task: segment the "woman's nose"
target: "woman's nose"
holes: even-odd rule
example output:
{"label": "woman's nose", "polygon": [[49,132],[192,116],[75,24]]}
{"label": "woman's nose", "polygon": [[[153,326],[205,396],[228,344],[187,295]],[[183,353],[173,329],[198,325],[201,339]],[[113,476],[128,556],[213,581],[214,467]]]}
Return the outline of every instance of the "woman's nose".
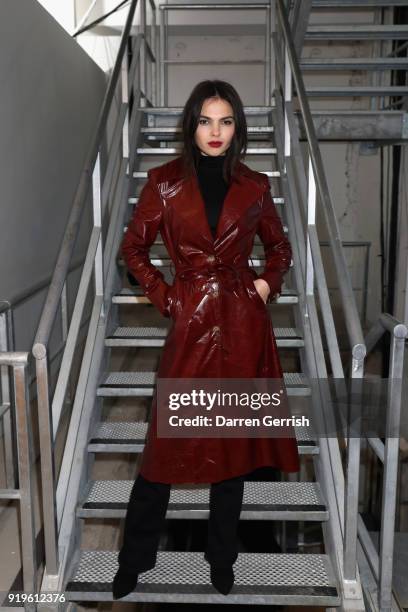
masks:
{"label": "woman's nose", "polygon": [[212,133],[214,136],[219,134],[220,132],[220,127],[215,125],[212,129]]}

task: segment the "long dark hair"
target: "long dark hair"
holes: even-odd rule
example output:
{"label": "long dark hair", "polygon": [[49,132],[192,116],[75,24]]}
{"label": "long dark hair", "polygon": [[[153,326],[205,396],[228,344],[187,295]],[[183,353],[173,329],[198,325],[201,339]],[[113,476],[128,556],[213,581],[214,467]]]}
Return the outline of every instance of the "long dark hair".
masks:
{"label": "long dark hair", "polygon": [[242,102],[236,90],[230,83],[219,80],[203,80],[196,85],[190,95],[184,107],[182,115],[182,126],[183,146],[181,155],[186,176],[190,176],[197,172],[198,163],[201,153],[195,142],[194,137],[198,124],[203,104],[208,98],[217,97],[226,101],[232,106],[235,125],[235,132],[230,146],[227,151],[223,169],[224,180],[229,184],[235,174],[239,161],[245,157],[247,145],[247,124]]}

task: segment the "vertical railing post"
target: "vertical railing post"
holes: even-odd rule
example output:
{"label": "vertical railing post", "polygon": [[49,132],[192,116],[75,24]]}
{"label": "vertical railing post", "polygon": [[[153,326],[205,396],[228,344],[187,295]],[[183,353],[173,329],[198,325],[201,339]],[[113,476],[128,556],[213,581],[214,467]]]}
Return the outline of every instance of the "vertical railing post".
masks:
{"label": "vertical railing post", "polygon": [[141,0],[140,9],[140,20],[142,39],[142,43],[140,49],[140,86],[143,97],[141,97],[141,106],[146,106],[148,97],[147,90],[147,78],[146,59],[147,55],[146,48],[146,0]]}
{"label": "vertical railing post", "polygon": [[285,59],[285,83],[284,100],[285,100],[284,109],[284,171],[286,175],[286,158],[291,156],[291,146],[289,125],[288,118],[288,112],[286,102],[292,102],[292,76],[290,63],[288,50],[286,42],[284,43]]}
{"label": "vertical railing post", "polygon": [[57,575],[59,566],[58,537],[56,503],[56,492],[53,421],[49,395],[47,348],[41,344],[34,344],[33,353],[36,359],[37,397],[39,431],[42,487],[45,551],[46,570],[48,575]]}
{"label": "vertical railing post", "polygon": [[126,104],[126,113],[123,125],[122,132],[122,152],[123,158],[129,159],[129,64],[128,55],[129,54],[125,53],[122,60],[121,67],[121,88],[122,104]]}
{"label": "vertical railing post", "polygon": [[[103,257],[102,215],[101,182],[100,156],[100,152],[99,150],[92,175],[93,197],[93,216],[94,228],[100,228],[100,232],[97,250],[96,250],[94,267],[95,273],[95,296],[104,296],[104,280]],[[101,314],[102,318],[105,314],[105,305],[102,300]]]}
{"label": "vertical railing post", "polygon": [[[17,465],[16,460],[15,431],[12,412],[10,408],[4,414],[2,418],[3,424],[4,451],[6,486],[8,488],[15,488],[16,484]],[[0,302],[0,351],[6,352],[13,349],[9,344],[10,335],[9,332],[9,326],[11,323],[11,316],[10,304],[7,302]],[[11,405],[10,372],[6,366],[0,367],[0,382],[2,394],[1,395],[3,405]]]}
{"label": "vertical railing post", "polygon": [[265,67],[264,82],[265,80],[264,102],[266,106],[269,106],[271,102],[270,100],[271,82],[271,67],[272,63],[271,52],[271,15],[270,6],[267,6],[265,10],[266,10],[265,39]]}
{"label": "vertical railing post", "polygon": [[[65,347],[67,339],[69,330],[69,316],[68,309],[67,286],[67,279],[64,284],[63,289],[61,295],[61,317],[62,339]],[[65,404],[71,405],[72,401],[71,386],[70,381],[72,380],[70,375],[68,389],[65,398]]]}
{"label": "vertical railing post", "polygon": [[364,372],[364,361],[366,350],[363,345],[355,345],[352,352],[352,375],[350,381],[350,399],[347,423],[348,427],[347,438],[347,457],[344,507],[344,580],[356,581],[357,539],[359,492],[360,450],[361,433],[360,428],[361,414],[362,387]]}
{"label": "vertical railing post", "polygon": [[156,30],[157,26],[157,16],[155,3],[152,9],[151,39],[151,48],[153,53],[155,57],[155,61],[152,61],[151,83],[152,91],[152,102],[154,106],[158,106],[158,88],[157,77],[158,69],[157,71],[158,58],[156,41],[157,39],[157,34]]}
{"label": "vertical railing post", "polygon": [[385,447],[384,452],[384,469],[382,499],[382,506],[379,561],[379,606],[381,612],[391,612],[392,596],[392,583],[395,521],[398,471],[400,423],[402,394],[402,384],[406,331],[406,327],[402,325],[395,325],[392,336],[391,356],[388,383]]}
{"label": "vertical railing post", "polygon": [[159,54],[160,76],[160,105],[164,106],[166,102],[165,81],[165,72],[166,68],[165,66],[164,59],[166,46],[165,35],[166,37],[165,18],[165,11],[163,6],[159,4],[160,14],[159,41]]}
{"label": "vertical railing post", "polygon": [[13,371],[17,434],[18,442],[18,460],[20,503],[21,529],[22,555],[23,581],[24,591],[30,593],[37,593],[37,569],[36,538],[34,514],[34,495],[31,471],[34,467],[33,454],[33,443],[28,385],[27,368],[28,353],[23,365],[13,365]]}
{"label": "vertical railing post", "polygon": [[272,97],[277,86],[276,63],[277,59],[275,55],[275,47],[272,43],[274,39],[276,44],[276,0],[270,0],[269,12],[270,28],[270,40],[269,44],[270,66],[270,81],[269,100],[268,105],[272,105]]}
{"label": "vertical railing post", "polygon": [[[311,225],[314,229],[316,221],[316,185],[311,157],[309,154],[308,179],[308,188],[307,211],[307,219],[308,229]],[[309,231],[307,231],[306,242],[306,284],[305,291],[307,295],[313,295],[314,291],[314,270]]]}

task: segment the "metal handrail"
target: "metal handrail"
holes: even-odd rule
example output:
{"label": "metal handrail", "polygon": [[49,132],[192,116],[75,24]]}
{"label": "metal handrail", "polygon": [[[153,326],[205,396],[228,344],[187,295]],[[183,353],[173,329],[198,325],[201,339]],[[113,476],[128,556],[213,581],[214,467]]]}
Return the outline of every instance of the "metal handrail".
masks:
{"label": "metal handrail", "polygon": [[[344,309],[347,328],[351,345],[356,351],[356,356],[361,359],[364,355],[364,336],[355,300],[349,273],[341,244],[341,238],[336,216],[328,186],[312,116],[300,69],[298,60],[290,32],[290,27],[285,12],[283,0],[276,0],[279,18],[282,28],[288,57],[291,67],[292,75],[296,88],[300,109],[304,124],[307,139],[310,149],[310,155],[317,187],[323,206],[330,240],[333,250],[334,261],[339,281],[339,287]],[[362,350],[357,349],[360,345]]]}
{"label": "metal handrail", "polygon": [[[34,514],[34,502],[35,498],[32,474],[33,437],[31,425],[30,403],[27,378],[27,370],[29,358],[29,352],[0,352],[0,369],[10,366],[13,370],[14,396],[14,405],[17,436],[18,470],[18,488],[12,488],[0,489],[0,499],[10,500],[19,499],[22,559],[23,577],[23,587],[25,592],[32,593],[37,592],[37,565],[35,519]],[[35,610],[34,606],[26,606],[26,610]]]}
{"label": "metal handrail", "polygon": [[44,358],[58,307],[68,268],[72,255],[76,239],[79,232],[79,224],[85,208],[86,197],[92,184],[92,176],[99,152],[103,134],[106,127],[111,105],[117,84],[121,73],[122,63],[127,47],[127,42],[138,0],[132,0],[125,26],[122,35],[116,62],[110,78],[108,87],[105,95],[97,124],[97,128],[87,155],[66,228],[42,314],[34,341],[33,354],[39,358]]}
{"label": "metal handrail", "polygon": [[[54,271],[36,334],[32,351],[36,361],[38,397],[38,416],[40,424],[40,436],[43,506],[45,530],[45,545],[46,567],[48,575],[57,575],[59,566],[58,533],[55,476],[54,440],[57,423],[53,422],[50,406],[47,355],[48,347],[59,304],[65,285],[69,266],[80,229],[80,222],[85,208],[88,194],[92,184],[94,227],[88,248],[87,259],[89,263],[92,252],[94,257],[95,299],[103,314],[104,309],[103,300],[104,285],[102,237],[102,194],[100,168],[100,152],[115,92],[120,78],[122,78],[122,99],[128,104],[128,86],[127,45],[138,0],[132,0],[122,34],[117,57],[98,118],[97,127],[89,148],[76,192]],[[89,269],[84,268],[78,293],[75,307],[77,315],[82,313],[86,294],[85,285],[90,279]],[[71,350],[70,368],[72,364],[72,347],[78,328],[78,320],[71,322],[65,351]],[[128,150],[128,109],[124,118],[123,133],[123,151]]]}

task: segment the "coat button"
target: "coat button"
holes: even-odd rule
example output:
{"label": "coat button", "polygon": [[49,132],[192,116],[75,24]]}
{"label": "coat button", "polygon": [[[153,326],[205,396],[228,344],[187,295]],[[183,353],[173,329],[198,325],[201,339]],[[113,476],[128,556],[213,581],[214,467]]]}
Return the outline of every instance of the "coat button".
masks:
{"label": "coat button", "polygon": [[207,257],[207,261],[210,263],[214,262],[215,261],[215,257],[214,255],[210,255]]}

